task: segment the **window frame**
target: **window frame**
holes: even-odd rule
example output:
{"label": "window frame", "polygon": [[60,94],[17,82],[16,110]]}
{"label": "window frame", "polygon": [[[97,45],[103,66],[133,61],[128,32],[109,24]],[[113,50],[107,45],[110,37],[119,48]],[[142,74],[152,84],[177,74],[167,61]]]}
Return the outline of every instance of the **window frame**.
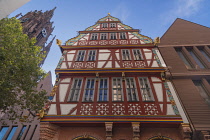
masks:
{"label": "window frame", "polygon": [[91,40],[98,40],[98,33],[92,33],[91,36]]}
{"label": "window frame", "polygon": [[193,69],[194,67],[192,63],[183,51],[183,49],[179,47],[180,48],[176,47],[175,46],[175,50],[177,54],[184,64],[187,69]]}
{"label": "window frame", "polygon": [[107,33],[100,33],[100,40],[107,40],[107,35],[108,37]]}
{"label": "window frame", "polygon": [[116,40],[117,38],[117,37],[116,33],[110,33],[110,40]]}
{"label": "window frame", "polygon": [[[83,78],[74,78],[73,81],[73,83],[71,87],[69,95],[67,101],[70,102],[77,102],[78,101],[80,96],[81,90],[83,83]],[[75,85],[76,80],[78,80],[78,83],[77,81],[76,86],[78,86],[79,79],[80,81],[81,79],[80,86],[79,88],[74,87]],[[75,95],[77,94],[76,101],[75,99]]]}
{"label": "window frame", "polygon": [[[86,50],[78,50],[76,58],[76,61],[80,61],[81,62],[85,60]],[[81,53],[79,52],[84,52],[84,55],[83,53],[79,54]]]}
{"label": "window frame", "polygon": [[120,39],[126,39],[127,37],[126,36],[126,32],[120,32]]}
{"label": "window frame", "polygon": [[116,28],[116,23],[110,23],[110,28]]}
{"label": "window frame", "polygon": [[[141,50],[142,49],[132,49],[134,60],[144,60],[143,57]],[[139,58],[139,59],[136,57],[137,55]],[[136,51],[136,54],[133,52]],[[139,50],[139,54],[137,53]]]}
{"label": "window frame", "polygon": [[[109,101],[109,78],[100,78],[98,82],[98,101],[101,102],[105,102]],[[103,82],[103,88],[100,87],[101,80],[108,80],[107,81],[107,88],[104,87],[104,81]],[[104,99],[104,95],[105,91],[104,93],[105,89],[107,92],[107,96],[105,101]],[[101,97],[102,95],[102,100],[100,100],[100,90],[102,90],[102,94]]]}
{"label": "window frame", "polygon": [[[131,60],[131,58],[130,49],[123,49],[121,50],[122,60],[127,61]],[[125,50],[125,54],[124,52]]]}
{"label": "window frame", "polygon": [[[96,61],[96,55],[97,51],[95,50],[88,50],[87,62],[88,61]],[[95,54],[93,56],[93,51]],[[91,57],[93,59],[88,59]],[[91,56],[90,53],[90,52],[92,52]]]}
{"label": "window frame", "polygon": [[[124,97],[122,96],[124,96],[123,91],[123,87],[122,78],[120,77],[112,77],[112,101],[115,102],[120,102],[124,101]],[[118,95],[119,97],[118,92],[116,92],[117,94],[116,93],[117,97],[117,100],[114,100],[114,94],[115,96],[114,91],[115,90],[119,91],[117,90],[120,89],[121,99],[121,100],[118,99]],[[120,82],[119,80],[120,83],[120,88],[117,88],[117,84],[115,89],[114,87],[114,79],[118,79],[116,80],[117,82],[119,78]],[[118,84],[118,82],[115,83]]]}
{"label": "window frame", "polygon": [[102,23],[102,28],[108,28],[108,23]]}
{"label": "window frame", "polygon": [[[138,77],[140,89],[141,95],[142,96],[142,100],[147,102],[148,100],[148,102],[152,101],[156,101],[154,99],[154,95],[151,87],[150,82],[148,77]],[[141,82],[140,78],[141,79],[146,79],[147,84],[149,89],[149,95],[147,95],[147,96],[151,95],[150,96],[149,98],[151,99],[145,99],[148,98],[144,96],[144,93],[142,88],[143,88],[145,87],[142,87]],[[144,81],[143,83],[145,83]]]}
{"label": "window frame", "polygon": [[[126,88],[127,100],[130,102],[134,102],[139,101],[138,93],[136,84],[135,77],[126,77],[125,79],[125,83],[126,87],[124,88]],[[135,96],[136,99],[133,98],[132,89],[135,93],[135,94],[136,98]],[[131,84],[131,80],[133,80],[133,89],[131,86],[132,82]],[[129,95],[129,91],[128,93],[129,89],[131,91],[130,93],[130,97]],[[128,81],[127,80],[129,80],[129,84]],[[129,88],[127,87],[130,86]],[[131,96],[131,100],[130,98]]]}
{"label": "window frame", "polygon": [[[96,79],[94,78],[87,78],[85,82],[85,86],[83,94],[83,102],[93,102],[94,100],[95,85],[96,81],[95,83]],[[86,87],[88,86],[88,80],[92,80],[90,82],[90,87]],[[87,92],[88,100],[86,100],[86,90],[88,93]],[[92,96],[90,99],[91,93],[92,90]],[[93,87],[91,87],[92,85],[93,83]]]}

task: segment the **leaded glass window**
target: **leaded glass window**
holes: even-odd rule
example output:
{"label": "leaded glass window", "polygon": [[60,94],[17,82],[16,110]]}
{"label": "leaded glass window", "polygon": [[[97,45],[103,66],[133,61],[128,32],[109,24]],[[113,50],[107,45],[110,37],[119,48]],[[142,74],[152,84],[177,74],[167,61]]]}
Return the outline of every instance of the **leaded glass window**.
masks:
{"label": "leaded glass window", "polygon": [[154,101],[153,96],[149,82],[147,77],[140,77],[139,80],[140,84],[140,88],[143,100],[144,101],[153,101],[153,99]]}
{"label": "leaded glass window", "polygon": [[76,61],[84,61],[85,54],[85,50],[79,50],[78,52]]}
{"label": "leaded glass window", "polygon": [[122,50],[122,59],[125,60],[130,60],[130,53],[128,49],[124,50]]}
{"label": "leaded glass window", "polygon": [[143,60],[142,55],[140,49],[133,49],[134,60]]}
{"label": "leaded glass window", "polygon": [[87,79],[86,81],[86,85],[84,95],[84,101],[93,101],[94,95],[94,89],[95,79]]}
{"label": "leaded glass window", "polygon": [[94,50],[89,50],[88,53],[88,57],[87,61],[95,61],[96,53],[96,51]]}
{"label": "leaded glass window", "polygon": [[72,86],[68,100],[69,101],[78,101],[78,99],[80,92],[82,83],[82,79],[76,78],[75,80],[74,78],[73,86]]}
{"label": "leaded glass window", "polygon": [[134,78],[126,78],[126,90],[128,97],[128,101],[138,101],[138,97],[136,89],[135,81]]}
{"label": "leaded glass window", "polygon": [[113,94],[113,101],[122,101],[123,100],[122,93],[122,79],[120,78],[113,78],[113,82],[112,80],[113,86],[112,90]]}
{"label": "leaded glass window", "polygon": [[102,78],[101,80],[100,78],[99,85],[99,101],[108,101],[108,79],[104,78]]}

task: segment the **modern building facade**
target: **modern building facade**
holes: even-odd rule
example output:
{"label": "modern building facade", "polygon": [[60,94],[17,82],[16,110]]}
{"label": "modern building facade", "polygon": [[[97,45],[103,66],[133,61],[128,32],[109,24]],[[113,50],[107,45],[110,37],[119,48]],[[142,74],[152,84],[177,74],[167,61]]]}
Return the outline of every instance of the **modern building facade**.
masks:
{"label": "modern building facade", "polygon": [[80,31],[78,36],[68,40],[63,46],[60,40],[56,40],[62,52],[62,56],[55,71],[57,75],[57,80],[50,97],[51,101],[43,108],[47,115],[40,113],[41,118],[40,137],[41,140],[47,140],[51,139],[58,140],[190,140],[191,136],[191,131],[188,120],[184,112],[171,82],[166,79],[166,66],[155,44],[151,38],[139,34],[139,29],[134,29],[124,24],[118,19],[108,14],[107,16],[98,20],[95,25],[89,27],[83,31]]}
{"label": "modern building facade", "polygon": [[[40,123],[39,117],[37,117],[35,113],[31,112],[29,111],[31,110],[23,110],[25,111],[21,111],[17,112],[23,117],[18,120],[10,120],[8,119],[11,114],[3,114],[1,115],[0,128],[0,139],[15,140],[38,140],[39,138],[39,133]],[[54,9],[44,12],[38,11],[30,12],[20,18],[24,31],[30,38],[35,37],[37,40],[36,45],[42,46],[42,51],[46,51],[46,56],[40,64],[40,67],[44,62],[45,58],[46,58],[55,37],[46,45],[45,45],[54,28],[53,26],[52,28],[52,22],[50,22],[51,17],[52,18],[55,7]],[[47,76],[37,84],[37,91],[46,90],[49,96],[52,90],[52,81],[51,72],[48,72]],[[20,13],[17,17],[21,15]]]}
{"label": "modern building facade", "polygon": [[159,45],[159,49],[168,67],[170,73],[168,76],[171,80],[176,90],[189,119],[193,131],[192,135],[194,140],[209,140],[210,138],[210,83],[210,37],[210,28],[191,22],[177,18],[171,26],[161,38],[161,42]]}

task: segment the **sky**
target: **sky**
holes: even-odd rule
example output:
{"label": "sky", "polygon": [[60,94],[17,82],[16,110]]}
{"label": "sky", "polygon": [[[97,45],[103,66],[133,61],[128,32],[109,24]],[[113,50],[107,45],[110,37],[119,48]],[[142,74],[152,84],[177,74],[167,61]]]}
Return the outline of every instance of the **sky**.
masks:
{"label": "sky", "polygon": [[[78,35],[78,31],[83,31],[88,27],[94,25],[100,18],[105,17],[109,12],[113,16],[120,19],[122,23],[130,26],[135,29],[140,29],[140,34],[147,36],[153,39],[156,37],[161,37],[167,30],[176,19],[177,18],[181,18],[205,26],[210,27],[210,0],[32,0],[21,7],[12,13],[11,13],[9,17],[12,17],[20,13],[25,14],[30,11],[39,10],[43,11],[54,9],[52,8],[57,7],[51,20],[52,21],[55,28],[52,34],[57,36],[55,38],[61,40],[63,44],[68,40]],[[47,72],[51,70],[53,83],[54,85],[55,79],[55,73],[54,71],[58,63],[61,56],[60,48],[56,44],[55,39],[54,42],[42,68]],[[54,36],[49,36],[48,43],[53,37]]]}

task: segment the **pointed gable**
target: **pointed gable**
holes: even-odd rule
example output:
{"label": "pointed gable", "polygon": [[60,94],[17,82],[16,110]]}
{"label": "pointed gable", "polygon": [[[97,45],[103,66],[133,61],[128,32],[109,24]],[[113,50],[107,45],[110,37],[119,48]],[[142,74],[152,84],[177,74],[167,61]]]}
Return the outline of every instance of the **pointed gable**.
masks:
{"label": "pointed gable", "polygon": [[160,45],[177,45],[194,44],[210,44],[210,28],[204,26],[188,21],[178,18],[177,18],[171,26],[165,33],[161,38],[161,42]]}
{"label": "pointed gable", "polygon": [[[153,43],[152,39],[146,36],[139,34],[139,30],[138,29],[134,29],[131,27],[122,23],[119,19],[114,17],[109,14],[108,15],[98,20],[95,25],[91,26],[87,28],[83,31],[80,31],[78,36],[75,37],[70,39],[66,42],[66,46],[70,45],[73,46],[95,46],[103,44],[110,45],[136,45],[147,44],[151,44]],[[126,33],[125,38],[121,38],[121,33],[123,33],[124,31],[125,35]],[[112,34],[114,33],[116,37],[112,38],[111,39],[111,34]],[[104,40],[104,37],[103,39],[101,38],[102,34],[106,36]],[[92,38],[93,34],[95,34],[95,38],[93,40]]]}

